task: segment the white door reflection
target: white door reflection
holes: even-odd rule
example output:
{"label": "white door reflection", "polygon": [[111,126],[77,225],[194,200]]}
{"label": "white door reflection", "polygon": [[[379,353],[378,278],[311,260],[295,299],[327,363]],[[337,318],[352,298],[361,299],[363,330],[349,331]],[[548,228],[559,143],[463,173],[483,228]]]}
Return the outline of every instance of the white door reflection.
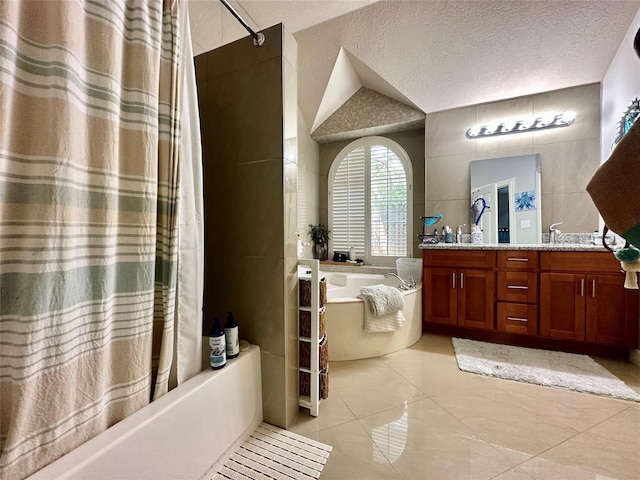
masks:
{"label": "white door reflection", "polygon": [[387,463],[392,463],[399,459],[404,451],[406,445],[408,424],[407,418],[408,414],[407,409],[407,404],[405,401],[403,413],[398,419],[378,427],[372,429],[371,435],[374,445],[372,445],[372,454],[374,462]]}

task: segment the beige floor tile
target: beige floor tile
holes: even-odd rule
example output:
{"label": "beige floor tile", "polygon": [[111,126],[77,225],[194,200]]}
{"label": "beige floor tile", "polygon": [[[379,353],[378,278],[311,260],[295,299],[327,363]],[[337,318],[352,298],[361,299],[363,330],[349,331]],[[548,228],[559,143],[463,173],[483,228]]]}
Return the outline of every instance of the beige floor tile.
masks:
{"label": "beige floor tile", "polygon": [[490,478],[515,466],[526,458],[520,457],[515,461],[479,438],[466,426],[452,416],[430,399],[424,399],[359,420],[385,457],[404,479],[439,479]]}
{"label": "beige floor tile", "polygon": [[[450,336],[423,335],[419,342],[407,349],[374,359],[331,363],[330,398],[321,404],[321,415],[315,419],[302,410],[292,430],[330,445],[334,448],[321,479],[383,479],[408,480],[488,479],[501,480],[640,480],[640,405],[626,401],[461,372],[457,367]],[[627,362],[605,359],[596,359],[634,389],[640,391],[640,368]]]}
{"label": "beige floor tile", "polygon": [[560,464],[538,458],[534,458],[519,466],[519,469],[527,473],[529,477],[535,480],[618,480],[611,477],[588,471],[584,469]]}
{"label": "beige floor tile", "polygon": [[494,477],[492,480],[534,480],[533,478],[520,468],[516,467],[516,468],[510,470]]}
{"label": "beige floor tile", "polygon": [[311,416],[308,409],[300,407],[298,415],[294,424],[288,429],[294,432],[302,435],[324,429],[329,428],[355,420],[355,417],[344,402],[338,393],[330,391],[329,398],[322,401],[319,407],[320,414],[316,417]]}
{"label": "beige floor tile", "polygon": [[577,467],[603,475],[618,479],[637,480],[640,476],[640,406],[633,405],[599,424],[542,454],[540,458],[562,465]]}
{"label": "beige floor tile", "polygon": [[359,418],[402,405],[406,402],[416,401],[424,396],[421,391],[382,362],[367,361],[362,363],[362,368],[354,371],[351,365],[336,366],[331,365],[330,389],[337,392],[354,415]]}
{"label": "beige floor tile", "polygon": [[640,394],[640,367],[630,362],[611,359],[595,358],[596,361],[624,382],[628,386]]}
{"label": "beige floor tile", "polygon": [[324,480],[359,480],[400,480],[401,478],[383,456],[368,434],[356,420],[342,425],[326,429],[305,436],[332,446],[333,448],[320,478]]}

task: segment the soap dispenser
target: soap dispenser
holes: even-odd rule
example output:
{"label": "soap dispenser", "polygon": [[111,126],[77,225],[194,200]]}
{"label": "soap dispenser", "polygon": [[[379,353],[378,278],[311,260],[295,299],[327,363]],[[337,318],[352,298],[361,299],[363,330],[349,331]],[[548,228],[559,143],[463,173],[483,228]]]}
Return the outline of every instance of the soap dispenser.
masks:
{"label": "soap dispenser", "polygon": [[349,260],[351,261],[355,261],[356,259],[357,253],[356,255],[356,250],[353,245],[351,245],[349,251]]}
{"label": "soap dispenser", "polygon": [[226,354],[225,335],[220,325],[219,319],[215,318],[213,327],[209,335],[210,355],[210,367],[215,370],[223,368],[226,363]]}
{"label": "soap dispenser", "polygon": [[227,312],[227,317],[226,322],[224,326],[224,333],[226,341],[226,355],[228,359],[235,358],[239,355],[240,348],[239,345],[239,335],[238,326],[234,319],[232,312]]}

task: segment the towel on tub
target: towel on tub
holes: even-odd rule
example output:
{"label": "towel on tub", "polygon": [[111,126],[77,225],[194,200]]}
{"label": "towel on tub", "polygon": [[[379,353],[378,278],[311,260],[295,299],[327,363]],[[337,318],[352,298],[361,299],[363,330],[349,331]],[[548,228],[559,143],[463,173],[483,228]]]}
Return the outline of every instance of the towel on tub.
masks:
{"label": "towel on tub", "polygon": [[385,285],[375,285],[373,286],[362,287],[360,296],[364,302],[364,328],[366,332],[393,332],[401,329],[405,320],[402,310],[404,307],[404,299],[401,293],[397,288]]}
{"label": "towel on tub", "polygon": [[369,307],[372,315],[376,317],[398,312],[404,308],[404,299],[400,291],[394,287],[386,285],[375,285],[371,286],[366,286],[361,288],[361,298],[368,300]]}
{"label": "towel on tub", "polygon": [[401,330],[404,324],[405,320],[402,310],[398,310],[397,312],[374,317],[371,312],[370,303],[367,298],[363,298],[364,304],[364,328],[365,332],[392,332]]}

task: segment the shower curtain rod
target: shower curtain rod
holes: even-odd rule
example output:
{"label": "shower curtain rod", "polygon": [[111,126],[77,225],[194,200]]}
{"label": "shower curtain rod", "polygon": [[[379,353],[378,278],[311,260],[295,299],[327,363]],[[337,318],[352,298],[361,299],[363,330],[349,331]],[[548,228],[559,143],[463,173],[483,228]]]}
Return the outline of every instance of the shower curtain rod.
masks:
{"label": "shower curtain rod", "polygon": [[260,32],[255,32],[239,14],[235,10],[226,0],[219,0],[231,13],[242,25],[250,34],[253,38],[253,42],[256,47],[260,47],[264,44],[265,38],[264,34]]}

